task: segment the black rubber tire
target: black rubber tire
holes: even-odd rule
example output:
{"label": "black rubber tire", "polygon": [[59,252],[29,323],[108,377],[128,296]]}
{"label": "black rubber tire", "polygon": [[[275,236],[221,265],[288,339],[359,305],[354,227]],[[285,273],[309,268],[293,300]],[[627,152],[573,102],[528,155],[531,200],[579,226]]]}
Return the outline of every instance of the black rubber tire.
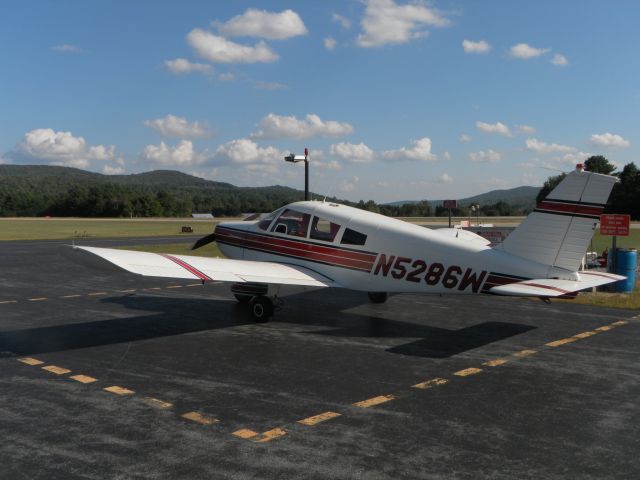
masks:
{"label": "black rubber tire", "polygon": [[262,296],[256,296],[250,303],[250,312],[254,321],[257,323],[263,323],[268,322],[272,318],[274,311],[274,306],[272,301],[268,297]]}
{"label": "black rubber tire", "polygon": [[234,294],[235,297],[237,301],[241,304],[248,304],[251,300],[253,298],[251,295],[239,294]]}
{"label": "black rubber tire", "polygon": [[368,292],[368,296],[371,303],[375,303],[379,304],[384,303],[386,302],[388,298],[388,294],[385,292]]}

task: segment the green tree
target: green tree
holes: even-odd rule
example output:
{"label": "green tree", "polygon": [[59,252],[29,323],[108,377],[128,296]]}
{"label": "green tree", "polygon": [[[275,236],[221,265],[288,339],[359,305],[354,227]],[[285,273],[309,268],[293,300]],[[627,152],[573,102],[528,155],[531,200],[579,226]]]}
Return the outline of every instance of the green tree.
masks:
{"label": "green tree", "polygon": [[607,175],[611,175],[615,171],[616,167],[611,163],[602,155],[598,155],[589,157],[584,163],[585,170],[591,172],[603,174]]}
{"label": "green tree", "polygon": [[539,192],[536,198],[536,203],[539,203],[544,200],[553,189],[566,177],[566,173],[562,173],[562,174],[554,176],[549,177],[545,182],[543,186]]}

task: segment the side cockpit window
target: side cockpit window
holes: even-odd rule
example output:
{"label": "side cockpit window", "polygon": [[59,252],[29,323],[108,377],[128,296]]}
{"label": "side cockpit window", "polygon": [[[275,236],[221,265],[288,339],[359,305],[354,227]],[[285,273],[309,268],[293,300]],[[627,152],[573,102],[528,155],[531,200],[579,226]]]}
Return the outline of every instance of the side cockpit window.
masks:
{"label": "side cockpit window", "polygon": [[270,230],[273,232],[287,234],[287,235],[301,237],[306,237],[310,219],[310,214],[300,212],[290,209],[286,209],[278,218]]}
{"label": "side cockpit window", "polygon": [[311,228],[310,235],[310,239],[320,240],[329,242],[333,242],[340,228],[340,225],[324,219],[314,216]]}
{"label": "side cockpit window", "polygon": [[367,235],[361,233],[351,229],[346,228],[343,235],[340,244],[357,245],[365,245],[367,239]]}

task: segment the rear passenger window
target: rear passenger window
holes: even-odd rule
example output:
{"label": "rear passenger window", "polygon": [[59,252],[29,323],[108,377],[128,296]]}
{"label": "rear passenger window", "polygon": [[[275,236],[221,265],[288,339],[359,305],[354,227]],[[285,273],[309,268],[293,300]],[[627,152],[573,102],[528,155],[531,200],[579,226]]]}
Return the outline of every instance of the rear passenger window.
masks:
{"label": "rear passenger window", "polygon": [[318,217],[317,216],[313,218],[311,229],[310,236],[311,239],[321,240],[331,242],[333,241],[340,228],[340,225]]}
{"label": "rear passenger window", "polygon": [[341,240],[340,244],[361,245],[365,245],[367,237],[366,235],[348,228],[346,228]]}

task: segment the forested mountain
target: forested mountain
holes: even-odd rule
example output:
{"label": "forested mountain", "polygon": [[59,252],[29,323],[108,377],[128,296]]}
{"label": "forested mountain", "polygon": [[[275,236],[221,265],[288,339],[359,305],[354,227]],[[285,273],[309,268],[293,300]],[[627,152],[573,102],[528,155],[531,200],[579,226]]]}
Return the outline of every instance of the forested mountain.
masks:
{"label": "forested mountain", "polygon": [[[510,189],[504,189],[494,190],[481,194],[469,197],[458,199],[459,206],[466,206],[474,204],[484,205],[489,204],[494,204],[498,202],[505,202],[512,206],[532,210],[536,202],[536,197],[541,187],[525,186],[521,186]],[[388,205],[399,206],[406,204],[416,204],[422,201],[405,200],[407,201],[401,201],[389,203]],[[434,208],[442,203],[442,200],[427,200],[430,205]]]}

